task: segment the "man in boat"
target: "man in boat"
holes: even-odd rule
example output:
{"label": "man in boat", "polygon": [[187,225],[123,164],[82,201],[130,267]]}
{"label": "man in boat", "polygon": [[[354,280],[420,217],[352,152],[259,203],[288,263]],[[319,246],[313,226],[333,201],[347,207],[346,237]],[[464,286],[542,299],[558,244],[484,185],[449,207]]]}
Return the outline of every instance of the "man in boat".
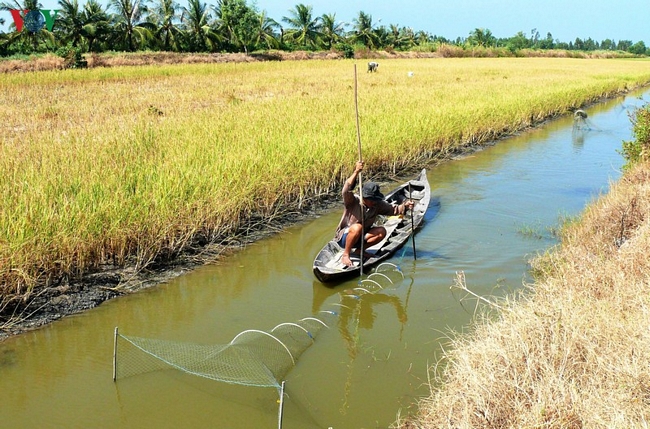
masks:
{"label": "man in boat", "polygon": [[[344,251],[340,262],[349,267],[353,265],[350,258],[351,250],[356,248],[359,252],[362,227],[365,231],[363,249],[366,249],[380,242],[386,235],[386,229],[382,226],[373,226],[377,216],[382,215],[388,216],[395,215],[402,215],[408,210],[413,208],[413,201],[408,200],[399,205],[393,205],[384,200],[384,196],[375,182],[364,182],[361,192],[361,198],[353,193],[359,174],[363,168],[363,161],[357,161],[354,171],[344,184],[342,192],[345,209],[335,235],[337,241]],[[363,219],[360,213],[363,205]],[[372,255],[364,255],[365,259]]]}

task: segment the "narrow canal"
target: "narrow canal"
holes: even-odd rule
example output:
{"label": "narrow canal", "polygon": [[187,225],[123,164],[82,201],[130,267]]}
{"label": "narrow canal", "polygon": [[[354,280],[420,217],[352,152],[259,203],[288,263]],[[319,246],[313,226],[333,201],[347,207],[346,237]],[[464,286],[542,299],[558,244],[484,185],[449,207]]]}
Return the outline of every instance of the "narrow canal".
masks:
{"label": "narrow canal", "polygon": [[[429,168],[428,176],[432,186],[432,201],[424,225],[415,238],[417,261],[410,243],[391,260],[403,272],[390,271],[383,290],[370,294],[354,294],[358,279],[331,287],[318,283],[310,270],[314,256],[331,236],[340,216],[340,208],[282,231],[275,236],[256,243],[218,264],[206,266],[155,288],[111,301],[83,314],[62,319],[53,325],[0,342],[0,427],[17,428],[278,428],[278,393],[276,389],[227,384],[172,370],[152,371],[112,381],[113,331],[117,325],[123,335],[207,345],[228,343],[243,330],[268,331],[279,324],[317,316],[327,323],[287,375],[282,422],[284,428],[387,428],[397,417],[414,411],[416,399],[427,394],[428,367],[436,363],[450,330],[461,330],[470,323],[476,302],[452,289],[456,271],[464,271],[468,288],[481,296],[498,297],[513,292],[528,281],[527,258],[556,244],[552,231],[566,217],[573,216],[621,175],[621,142],[631,138],[629,112],[650,95],[646,90],[586,109],[589,116],[581,130],[575,130],[573,117],[565,117],[462,158]],[[132,363],[118,360],[119,369]],[[382,190],[389,190],[393,184],[383,184]]]}

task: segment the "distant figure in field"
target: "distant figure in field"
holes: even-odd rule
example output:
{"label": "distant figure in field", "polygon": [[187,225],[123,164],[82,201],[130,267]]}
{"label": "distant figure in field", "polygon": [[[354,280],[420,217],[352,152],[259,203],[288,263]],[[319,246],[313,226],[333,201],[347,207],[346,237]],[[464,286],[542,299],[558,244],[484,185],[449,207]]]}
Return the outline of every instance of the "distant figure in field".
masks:
{"label": "distant figure in field", "polygon": [[379,63],[375,62],[369,62],[368,65],[368,72],[376,72],[379,66]]}

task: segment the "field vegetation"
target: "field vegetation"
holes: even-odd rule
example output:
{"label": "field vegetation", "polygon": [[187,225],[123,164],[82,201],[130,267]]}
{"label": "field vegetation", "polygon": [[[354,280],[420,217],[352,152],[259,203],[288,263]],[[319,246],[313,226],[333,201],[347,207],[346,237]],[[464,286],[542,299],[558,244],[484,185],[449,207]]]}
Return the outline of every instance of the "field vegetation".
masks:
{"label": "field vegetation", "polygon": [[[588,206],[581,217],[569,222],[561,229],[559,246],[534,259],[532,265],[537,282],[525,291],[486,308],[469,333],[452,337],[444,358],[432,371],[431,395],[420,402],[419,414],[407,421],[398,422],[396,428],[645,428],[650,420],[650,336],[647,327],[650,323],[650,298],[648,294],[650,263],[648,252],[650,244],[650,107],[646,105],[633,118],[634,140],[624,144],[623,154],[628,162],[623,177],[603,196]],[[458,287],[468,288],[459,272]]]}
{"label": "field vegetation", "polygon": [[[244,234],[252,223],[261,219],[269,225],[284,214],[310,206],[341,184],[357,156],[354,110],[354,60],[172,65],[100,68],[0,75],[0,119],[3,124],[0,153],[0,310],[19,298],[25,300],[42,287],[111,265],[144,267],[152,263],[170,261],[184,251]],[[481,144],[600,99],[650,82],[647,60],[589,60],[534,58],[383,60],[379,73],[358,72],[361,133],[368,174],[393,174],[433,159],[442,159],[466,147]]]}

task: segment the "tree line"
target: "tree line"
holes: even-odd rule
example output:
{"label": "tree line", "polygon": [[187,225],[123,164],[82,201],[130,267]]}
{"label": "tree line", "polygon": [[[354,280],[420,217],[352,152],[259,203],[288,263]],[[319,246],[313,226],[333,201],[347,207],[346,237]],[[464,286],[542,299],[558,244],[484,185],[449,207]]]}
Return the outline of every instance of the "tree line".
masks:
{"label": "tree line", "polygon": [[[245,0],[218,0],[214,6],[199,0],[187,0],[187,6],[182,6],[174,0],[110,0],[107,6],[102,6],[98,0],[88,0],[83,5],[77,0],[58,0],[58,13],[52,30],[42,28],[33,32],[27,29],[18,32],[15,23],[10,23],[8,32],[0,32],[0,56],[23,55],[50,52],[73,51],[78,53],[113,51],[228,52],[251,52],[263,50],[303,50],[314,51],[335,49],[352,58],[356,49],[407,51],[411,50],[434,51],[442,44],[454,45],[464,48],[504,48],[514,52],[524,49],[548,50],[553,49],[588,51],[603,50],[618,50],[640,55],[650,54],[643,41],[615,40],[608,39],[598,42],[591,39],[562,42],[553,38],[549,32],[543,39],[535,28],[529,35],[521,32],[509,38],[495,38],[488,29],[475,29],[465,38],[449,39],[395,24],[376,26],[371,15],[361,10],[350,24],[338,20],[335,13],[315,15],[311,5],[297,4],[278,22]],[[0,3],[1,11],[35,11],[43,8],[38,0],[12,0]]]}
{"label": "tree line", "polygon": [[591,51],[601,50],[610,51],[622,51],[640,55],[648,55],[650,52],[643,41],[639,41],[634,43],[630,40],[622,40],[616,41],[608,39],[598,42],[589,37],[585,41],[578,37],[574,41],[564,42],[554,39],[551,33],[547,33],[546,38],[541,38],[539,31],[532,29],[529,38],[522,30],[512,37],[508,38],[497,38],[493,36],[490,30],[480,29],[474,29],[466,40],[460,39],[456,39],[456,44],[466,43],[472,46],[495,47],[505,47],[513,51],[524,49],[537,49],[546,50],[553,49],[568,50]]}

